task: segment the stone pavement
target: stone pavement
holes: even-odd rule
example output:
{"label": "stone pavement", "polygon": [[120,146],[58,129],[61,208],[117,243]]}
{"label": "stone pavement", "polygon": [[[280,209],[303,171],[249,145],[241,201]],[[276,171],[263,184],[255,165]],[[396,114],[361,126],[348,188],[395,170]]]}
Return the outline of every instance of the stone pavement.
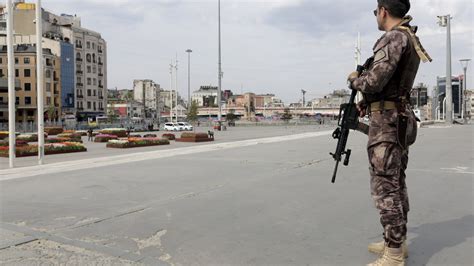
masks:
{"label": "stone pavement", "polygon": [[[350,166],[340,168],[336,184],[329,183],[334,164],[328,153],[335,149],[335,144],[324,128],[302,129],[285,132],[260,128],[248,128],[241,132],[227,130],[228,138],[219,143],[194,145],[195,152],[172,156],[158,156],[160,151],[155,152],[153,157],[117,164],[76,170],[69,169],[38,175],[18,175],[16,179],[0,181],[1,220],[0,265],[56,265],[61,264],[84,265],[292,265],[364,265],[376,257],[366,251],[367,243],[380,239],[382,230],[370,197],[365,136],[352,132],[348,146],[353,150]],[[473,265],[473,235],[474,231],[473,188],[474,167],[473,142],[474,126],[434,126],[420,129],[418,142],[410,149],[410,160],[407,180],[411,203],[408,240],[411,253],[407,265]],[[193,147],[170,147],[169,152],[178,149],[192,149]],[[134,151],[136,157],[150,150]],[[296,134],[297,140],[290,137],[273,137]],[[224,145],[210,150],[209,145]],[[243,146],[232,146],[238,142]]]}

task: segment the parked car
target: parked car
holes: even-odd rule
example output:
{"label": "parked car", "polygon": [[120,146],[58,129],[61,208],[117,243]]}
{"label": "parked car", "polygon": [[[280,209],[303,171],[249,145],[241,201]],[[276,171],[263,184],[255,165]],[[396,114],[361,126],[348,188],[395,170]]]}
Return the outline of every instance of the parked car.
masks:
{"label": "parked car", "polygon": [[169,122],[164,124],[164,130],[171,131],[179,131],[181,130],[179,126],[178,125],[174,123]]}
{"label": "parked car", "polygon": [[190,131],[194,130],[193,129],[193,126],[186,122],[178,122],[178,125],[184,128],[183,129],[183,130]]}

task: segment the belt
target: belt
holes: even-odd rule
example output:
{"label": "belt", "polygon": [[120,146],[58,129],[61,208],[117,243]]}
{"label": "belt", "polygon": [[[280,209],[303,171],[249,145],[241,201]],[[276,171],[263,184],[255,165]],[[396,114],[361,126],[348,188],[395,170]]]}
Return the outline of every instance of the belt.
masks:
{"label": "belt", "polygon": [[370,111],[373,112],[388,110],[392,110],[397,109],[397,103],[392,101],[381,101],[377,102],[374,102],[370,104]]}

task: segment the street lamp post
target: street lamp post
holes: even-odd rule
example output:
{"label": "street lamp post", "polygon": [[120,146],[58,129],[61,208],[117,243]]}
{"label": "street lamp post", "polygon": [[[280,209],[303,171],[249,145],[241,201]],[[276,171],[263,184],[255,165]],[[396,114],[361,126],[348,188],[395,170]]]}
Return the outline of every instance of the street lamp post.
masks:
{"label": "street lamp post", "polygon": [[190,54],[193,52],[191,51],[193,50],[189,49],[185,51],[188,53],[188,103],[187,101],[188,109],[188,113],[190,110],[191,105],[190,88]]}
{"label": "street lamp post", "polygon": [[13,42],[13,4],[11,0],[7,0],[6,4],[7,12],[7,42],[8,80],[8,99],[9,121],[9,167],[12,168],[14,167],[14,163],[16,152],[15,118],[15,78]]}
{"label": "street lamp post", "polygon": [[467,84],[467,70],[469,63],[472,60],[470,59],[461,59],[460,61],[463,68],[464,74],[463,82],[462,104],[462,108],[461,119],[462,117],[464,124],[466,121],[466,101],[465,96],[466,98]]}
{"label": "street lamp post", "polygon": [[43,29],[42,26],[42,19],[41,0],[37,0],[36,9],[36,33],[37,41],[36,39],[37,67],[37,88],[38,124],[38,161],[39,165],[43,165],[44,153],[44,99],[43,82],[44,78],[43,69],[43,61],[42,38]]}
{"label": "street lamp post", "polygon": [[438,16],[439,20],[438,24],[442,27],[446,27],[447,29],[446,50],[447,48],[446,55],[446,89],[445,87],[446,93],[446,121],[449,125],[453,123],[453,113],[452,90],[452,85],[451,62],[451,20],[452,18],[449,14],[444,16]]}
{"label": "street lamp post", "polygon": [[221,1],[219,0],[218,1],[218,93],[217,97],[218,105],[218,120],[220,123],[222,114],[221,101],[222,79],[223,75],[222,69],[221,52],[221,4],[220,6]]}

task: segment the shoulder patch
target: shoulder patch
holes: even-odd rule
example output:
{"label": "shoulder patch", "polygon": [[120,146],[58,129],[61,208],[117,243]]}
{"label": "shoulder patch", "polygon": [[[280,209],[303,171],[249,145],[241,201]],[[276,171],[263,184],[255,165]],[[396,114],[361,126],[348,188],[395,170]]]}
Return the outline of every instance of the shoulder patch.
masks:
{"label": "shoulder patch", "polygon": [[375,52],[374,59],[374,64],[381,63],[379,62],[387,61],[388,59],[388,47],[386,46],[382,47],[382,48]]}

